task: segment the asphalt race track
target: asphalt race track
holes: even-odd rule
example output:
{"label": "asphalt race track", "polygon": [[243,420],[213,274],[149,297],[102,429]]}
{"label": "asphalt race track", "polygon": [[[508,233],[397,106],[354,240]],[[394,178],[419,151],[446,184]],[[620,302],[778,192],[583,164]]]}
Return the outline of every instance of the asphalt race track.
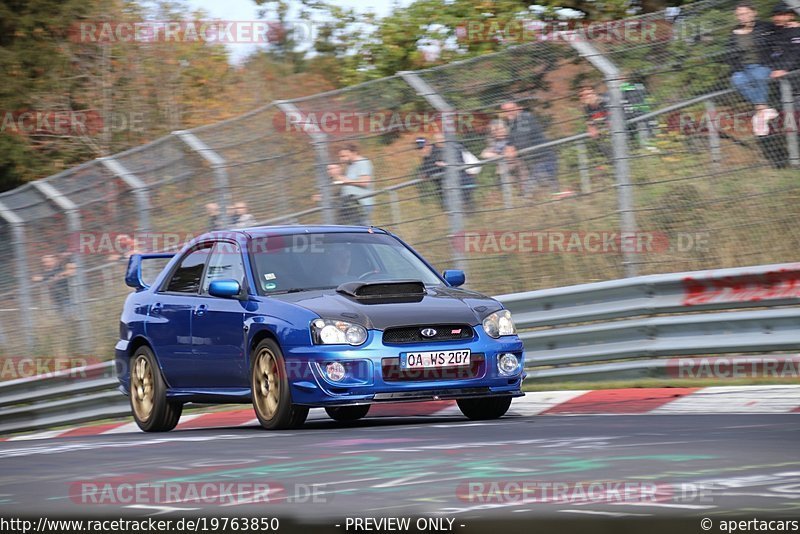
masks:
{"label": "asphalt race track", "polygon": [[[720,517],[729,514],[800,516],[800,417],[790,414],[749,414],[745,415],[673,415],[508,417],[492,422],[471,422],[457,416],[369,418],[349,426],[327,420],[315,420],[296,431],[268,432],[254,426],[153,434],[135,433],[0,443],[0,515],[63,515],[136,517],[174,513],[181,515],[274,516],[338,524],[348,515],[450,517],[460,526],[478,518],[556,518],[617,517],[621,518]],[[208,503],[143,499],[120,503],[120,482],[130,483],[233,484],[262,483],[272,488],[258,503],[245,492],[233,501]],[[572,491],[586,482],[621,482],[658,488],[657,497],[622,502],[618,499],[583,499]],[[560,483],[571,488],[561,499],[523,498],[514,483]],[[86,482],[98,488],[116,488],[105,493],[86,493]]]}

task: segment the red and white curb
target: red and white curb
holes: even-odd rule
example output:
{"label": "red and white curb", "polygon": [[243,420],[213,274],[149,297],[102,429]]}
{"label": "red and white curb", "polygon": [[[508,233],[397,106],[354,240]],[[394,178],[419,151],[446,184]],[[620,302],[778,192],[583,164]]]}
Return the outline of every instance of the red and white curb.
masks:
{"label": "red and white curb", "polygon": [[[657,388],[531,392],[513,401],[509,412],[511,416],[586,415],[617,415],[644,414],[659,415],[694,414],[753,414],[800,413],[800,385],[768,385],[697,388]],[[259,426],[252,407],[216,412],[184,415],[175,430],[227,428]],[[462,416],[454,401],[431,401],[431,402],[373,405],[368,417]],[[55,438],[124,434],[140,431],[134,422],[113,422],[104,424],[78,427],[0,438],[0,441],[16,441]],[[323,409],[313,409],[308,416],[310,421],[328,419]]]}

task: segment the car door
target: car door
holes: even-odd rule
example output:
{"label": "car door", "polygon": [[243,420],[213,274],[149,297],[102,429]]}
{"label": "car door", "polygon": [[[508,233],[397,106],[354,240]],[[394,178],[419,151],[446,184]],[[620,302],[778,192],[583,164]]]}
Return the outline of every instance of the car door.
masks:
{"label": "car door", "polygon": [[209,285],[213,280],[226,279],[236,279],[246,292],[244,264],[240,248],[235,242],[219,241],[215,245],[208,263],[201,289],[201,302],[195,309],[192,316],[193,357],[197,368],[201,370],[200,383],[203,387],[230,388],[249,387],[249,381],[245,347],[245,337],[244,324],[247,300],[215,297],[208,294]]}
{"label": "car door", "polygon": [[152,344],[161,365],[165,378],[170,386],[176,388],[193,387],[197,381],[198,370],[195,368],[192,347],[192,315],[200,299],[199,292],[203,275],[210,254],[212,243],[205,243],[193,248],[184,255],[168,278],[154,295],[152,303],[149,308],[146,333]]}

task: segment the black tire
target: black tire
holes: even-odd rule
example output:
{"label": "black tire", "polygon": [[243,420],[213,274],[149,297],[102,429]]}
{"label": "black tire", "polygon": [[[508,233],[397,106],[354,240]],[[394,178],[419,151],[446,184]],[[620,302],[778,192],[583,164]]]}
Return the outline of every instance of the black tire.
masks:
{"label": "black tire", "polygon": [[489,420],[499,418],[506,414],[510,406],[512,398],[511,396],[494,397],[469,399],[461,399],[457,400],[458,407],[467,418],[474,420]]}
{"label": "black tire", "polygon": [[308,416],[308,407],[292,404],[291,394],[284,360],[280,348],[276,342],[270,339],[265,339],[259,343],[252,355],[251,362],[251,390],[253,406],[258,419],[263,428],[270,430],[275,430],[295,428],[302,426]]}
{"label": "black tire", "polygon": [[135,352],[131,359],[129,382],[130,402],[132,415],[140,429],[146,432],[164,432],[172,430],[178,424],[182,411],[183,404],[179,402],[168,402],[166,395],[166,386],[153,352],[148,346],[141,346]]}
{"label": "black tire", "polygon": [[364,405],[347,406],[335,407],[326,407],[325,410],[331,419],[341,422],[350,422],[358,420],[366,416],[369,410],[371,405],[368,404]]}

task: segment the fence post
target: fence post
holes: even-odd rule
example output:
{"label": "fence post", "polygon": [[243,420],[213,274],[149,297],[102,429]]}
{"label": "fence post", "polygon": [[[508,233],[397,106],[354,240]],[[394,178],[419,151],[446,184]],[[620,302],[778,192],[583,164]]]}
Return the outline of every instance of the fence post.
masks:
{"label": "fence post", "polygon": [[191,131],[183,130],[172,132],[192,150],[196,152],[210,165],[213,170],[215,178],[215,185],[217,192],[217,201],[220,211],[220,219],[222,227],[226,227],[231,221],[228,216],[228,207],[230,203],[230,194],[229,183],[225,159],[199,139]]}
{"label": "fence post", "polygon": [[708,117],[708,129],[709,143],[712,165],[716,173],[721,172],[721,163],[722,161],[720,143],[720,137],[718,127],[718,116],[716,111],[716,107],[713,100],[706,100],[705,103],[706,113]]}
{"label": "fence post", "polygon": [[[18,286],[15,291],[23,325],[33,325],[32,306],[31,294],[28,288],[30,284],[30,272],[28,267],[25,236],[24,221],[15,213],[0,203],[0,217],[11,226],[15,261],[15,273]],[[31,355],[34,349],[34,337],[21,332],[21,337],[24,341],[25,347]]]}
{"label": "fence post", "polygon": [[[81,351],[85,354],[89,354],[91,350],[91,324],[89,316],[86,310],[87,305],[86,298],[86,279],[82,256],[80,251],[76,251],[72,256],[72,262],[75,266],[76,270],[72,287],[71,296],[75,302],[71,303],[76,313],[78,325],[78,344]],[[81,216],[77,205],[59,191],[49,182],[42,180],[30,182],[37,190],[64,212],[67,219],[67,228],[72,234],[77,235],[81,232],[82,228]]]}
{"label": "fence post", "polygon": [[623,98],[620,86],[624,78],[619,68],[603,55],[589,42],[581,39],[569,39],[571,45],[577,52],[603,74],[608,91],[609,99],[609,110],[614,162],[618,193],[618,210],[620,214],[620,233],[623,244],[622,248],[624,272],[626,277],[632,277],[637,275],[637,265],[634,251],[625,245],[628,239],[635,238],[636,228],[635,215],[633,209],[633,193],[630,177],[628,135],[622,102]]}
{"label": "fence post", "polygon": [[150,218],[149,218],[151,207],[147,185],[139,178],[134,174],[129,171],[117,160],[113,156],[103,157],[98,159],[108,170],[118,177],[130,187],[134,194],[139,215],[139,223],[137,231],[146,232],[150,230]]}
{"label": "fence post", "polygon": [[316,166],[316,179],[321,198],[323,220],[323,224],[335,224],[335,211],[333,207],[333,198],[332,185],[327,172],[327,165],[331,162],[328,150],[328,137],[310,118],[304,116],[297,106],[292,101],[276,101],[275,105],[283,113],[289,121],[300,126],[310,139],[315,152]]}
{"label": "fence post", "polygon": [[504,156],[502,159],[497,162],[498,172],[501,184],[504,208],[510,210],[513,206],[513,185],[508,166],[508,162]]}
{"label": "fence post", "polygon": [[[791,84],[787,79],[781,79],[779,83],[783,108],[784,118],[783,122],[785,131],[790,165],[794,167],[800,166],[800,148],[798,145],[798,118],[795,114],[795,107]],[[787,128],[787,120],[791,121]]]}
{"label": "fence post", "polygon": [[454,108],[425,81],[412,71],[404,71],[398,73],[400,77],[434,108],[441,113],[445,140],[445,157],[447,164],[445,171],[445,199],[448,213],[453,262],[456,268],[466,271],[466,263],[462,253],[456,245],[454,238],[463,232],[463,213],[460,176],[463,161],[458,152],[458,142],[456,134],[456,120]]}
{"label": "fence post", "polygon": [[[798,145],[798,118],[795,111],[792,89],[790,82],[784,78],[780,80],[780,87],[784,113],[784,127],[786,130],[789,159],[790,165],[794,167],[800,167],[800,148]],[[784,0],[787,5],[793,9],[797,16],[800,17],[800,0]],[[793,128],[785,128],[786,117],[792,116]]]}
{"label": "fence post", "polygon": [[399,196],[395,190],[389,190],[388,194],[390,199],[390,206],[392,225],[396,225],[399,223],[401,215],[399,205]]}

